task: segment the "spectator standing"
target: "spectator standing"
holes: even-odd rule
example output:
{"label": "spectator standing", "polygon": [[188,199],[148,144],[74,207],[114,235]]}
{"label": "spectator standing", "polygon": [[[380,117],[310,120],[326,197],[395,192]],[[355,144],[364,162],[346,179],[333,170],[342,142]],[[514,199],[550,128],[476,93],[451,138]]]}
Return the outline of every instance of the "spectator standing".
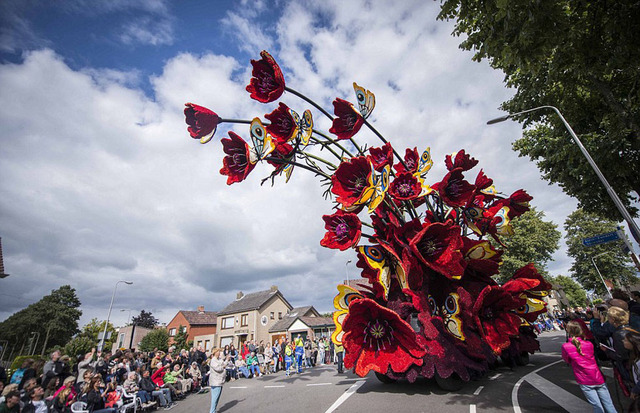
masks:
{"label": "spectator standing", "polygon": [[222,387],[225,381],[226,376],[225,369],[226,362],[230,360],[229,354],[224,360],[222,357],[220,348],[215,348],[212,352],[212,357],[209,364],[210,368],[209,379],[211,390],[211,402],[210,413],[216,413],[217,407],[222,390]]}
{"label": "spectator standing", "polygon": [[340,344],[336,344],[334,348],[335,348],[336,355],[337,359],[337,370],[339,374],[343,374],[343,370],[344,362],[343,364],[344,352],[344,347]]}
{"label": "spectator standing", "polygon": [[85,354],[83,360],[79,362],[77,367],[78,369],[77,377],[79,382],[84,381],[85,373],[88,369],[93,367],[92,364],[95,364],[93,358],[95,354],[95,348],[92,348],[91,352]]}
{"label": "spectator standing", "polygon": [[592,343],[584,339],[584,335],[581,325],[572,321],[567,324],[566,330],[570,340],[562,345],[562,357],[572,368],[577,382],[588,401],[593,407],[595,412],[617,413],[602,374],[596,362],[594,354],[594,348]]}
{"label": "spectator standing", "polygon": [[627,367],[629,356],[629,352],[625,347],[623,341],[628,330],[629,313],[621,308],[617,307],[612,307],[608,309],[607,320],[615,329],[612,336],[613,346],[613,351],[602,344],[599,346],[613,362],[614,366],[614,374],[618,375],[624,384],[628,386],[633,382]]}
{"label": "spectator standing", "polygon": [[304,343],[302,339],[300,334],[298,334],[294,342],[295,344],[295,355],[297,367],[297,372],[300,373],[302,372],[302,366],[304,355]]}
{"label": "spectator standing", "polygon": [[325,357],[325,347],[324,336],[322,336],[319,341],[318,346],[318,357],[319,365],[324,365]]}

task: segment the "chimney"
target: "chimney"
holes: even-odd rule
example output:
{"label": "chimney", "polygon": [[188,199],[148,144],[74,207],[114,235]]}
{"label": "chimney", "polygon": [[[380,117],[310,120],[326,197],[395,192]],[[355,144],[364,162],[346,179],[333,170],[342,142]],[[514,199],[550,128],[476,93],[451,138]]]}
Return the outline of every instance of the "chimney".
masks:
{"label": "chimney", "polygon": [[204,314],[204,306],[202,305],[197,307],[197,311],[202,314],[203,312]]}
{"label": "chimney", "polygon": [[242,291],[240,291],[237,293],[237,297],[236,300],[240,300],[244,295]]}
{"label": "chimney", "polygon": [[272,292],[276,292],[278,291],[278,287],[276,285],[272,285],[270,288],[271,293]]}

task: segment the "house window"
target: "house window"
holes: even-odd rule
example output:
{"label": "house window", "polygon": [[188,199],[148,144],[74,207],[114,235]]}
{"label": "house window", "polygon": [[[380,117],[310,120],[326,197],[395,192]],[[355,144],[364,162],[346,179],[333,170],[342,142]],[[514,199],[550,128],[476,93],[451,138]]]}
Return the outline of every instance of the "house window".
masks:
{"label": "house window", "polygon": [[282,319],[282,312],[278,312],[278,319]]}
{"label": "house window", "polygon": [[234,317],[232,316],[230,317],[226,317],[222,319],[222,329],[229,329],[233,328],[234,324]]}
{"label": "house window", "polygon": [[187,327],[185,326],[182,327],[182,332],[185,333],[186,333],[187,329]]}
{"label": "house window", "polygon": [[119,334],[119,340],[118,348],[122,348],[124,343],[125,334],[124,333],[120,333],[122,334]]}
{"label": "house window", "polygon": [[241,327],[245,327],[248,326],[248,314],[245,314],[241,315]]}
{"label": "house window", "polygon": [[169,336],[173,337],[174,336],[176,335],[176,328],[171,328],[169,331]]}
{"label": "house window", "polygon": [[205,351],[207,351],[211,349],[211,344],[210,340],[205,340]]}
{"label": "house window", "polygon": [[275,315],[274,312],[270,312],[270,319],[273,320],[275,319]]}
{"label": "house window", "polygon": [[202,345],[202,341],[200,340],[198,340],[196,345],[198,346],[198,347]]}

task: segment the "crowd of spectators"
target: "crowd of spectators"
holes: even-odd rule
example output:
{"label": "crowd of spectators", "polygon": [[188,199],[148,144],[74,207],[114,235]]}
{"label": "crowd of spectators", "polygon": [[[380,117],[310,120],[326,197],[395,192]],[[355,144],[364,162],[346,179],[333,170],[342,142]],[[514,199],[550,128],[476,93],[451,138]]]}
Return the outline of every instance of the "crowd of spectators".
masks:
{"label": "crowd of spectators", "polygon": [[82,410],[91,413],[116,413],[135,403],[143,410],[158,408],[171,409],[178,401],[195,392],[206,392],[209,368],[207,355],[201,347],[178,351],[173,346],[166,353],[157,349],[149,353],[118,350],[114,353],[95,351],[80,356],[72,363],[69,355],[62,355],[60,351],[54,351],[46,363],[41,363],[28,359],[13,373],[6,384],[0,379],[2,394],[0,400],[0,413],[70,413],[75,402],[82,402]]}

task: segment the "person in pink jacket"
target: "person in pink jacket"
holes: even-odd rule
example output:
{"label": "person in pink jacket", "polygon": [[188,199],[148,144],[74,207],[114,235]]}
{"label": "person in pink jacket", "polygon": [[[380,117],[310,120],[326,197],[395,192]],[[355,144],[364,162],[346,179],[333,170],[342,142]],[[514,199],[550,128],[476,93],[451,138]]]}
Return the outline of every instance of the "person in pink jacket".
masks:
{"label": "person in pink jacket", "polygon": [[571,366],[577,382],[587,400],[593,407],[594,413],[617,413],[614,406],[603,376],[596,362],[594,355],[594,346],[590,341],[584,340],[584,332],[580,324],[574,321],[572,321],[566,324],[565,330],[569,337],[569,341],[562,345],[562,359]]}

